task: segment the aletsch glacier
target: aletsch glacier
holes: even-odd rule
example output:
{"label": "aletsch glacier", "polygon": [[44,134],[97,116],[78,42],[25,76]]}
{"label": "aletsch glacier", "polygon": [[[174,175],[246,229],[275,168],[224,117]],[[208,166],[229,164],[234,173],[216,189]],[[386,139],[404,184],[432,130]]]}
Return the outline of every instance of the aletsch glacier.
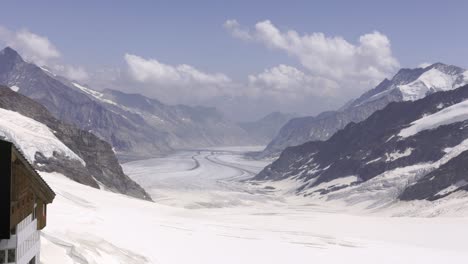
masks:
{"label": "aletsch glacier", "polygon": [[[0,79],[11,88],[1,87],[0,92],[0,132],[3,137],[15,142],[58,194],[56,202],[50,208],[49,228],[43,234],[42,263],[311,263],[359,263],[374,263],[377,257],[381,263],[438,263],[450,261],[460,263],[466,260],[468,200],[465,168],[468,147],[466,129],[468,88],[463,86],[467,79],[466,70],[438,63],[424,68],[401,70],[393,79],[385,81],[347,106],[362,114],[347,121],[364,121],[340,127],[328,126],[340,113],[322,116],[312,123],[330,140],[309,143],[284,151],[278,160],[246,158],[245,154],[253,151],[260,152],[264,147],[213,147],[222,143],[232,144],[262,142],[291,116],[275,114],[254,124],[234,124],[226,120],[215,110],[207,108],[172,107],[142,96],[125,94],[115,91],[96,91],[87,86],[56,76],[48,70],[23,61],[15,51],[6,48],[0,56]],[[149,144],[137,140],[162,123],[168,124],[163,130],[171,133]],[[266,133],[255,135],[255,141],[245,140],[246,134],[243,127],[256,129],[267,125]],[[140,159],[151,151],[161,153],[190,146],[193,150],[180,150],[161,157]],[[122,157],[141,160],[124,163],[120,169],[113,149]],[[102,122],[118,127],[114,135],[101,126]],[[215,138],[206,137],[207,133],[222,134],[228,130],[233,133]],[[44,104],[47,109],[18,94],[22,93]],[[147,199],[151,196],[155,203],[129,197],[124,194]],[[63,102],[71,99],[74,103],[69,109]],[[35,132],[38,137],[37,144],[30,145]],[[199,131],[212,125],[224,128]],[[101,139],[110,139],[113,148]],[[132,129],[139,137],[130,138]],[[188,128],[189,134],[181,133]]]}
{"label": "aletsch glacier", "polygon": [[[243,179],[253,172],[258,172],[265,163],[245,159],[239,150],[226,149],[181,152],[167,157],[124,164],[125,171],[152,194],[156,203],[148,203],[113,193],[96,190],[76,183],[58,174],[43,174],[45,178],[59,194],[54,206],[50,210],[49,228],[45,231],[43,239],[43,262],[48,263],[239,263],[311,263],[374,263],[377,257],[381,263],[442,263],[446,261],[463,262],[468,256],[465,245],[468,241],[466,227],[466,218],[457,217],[433,218],[407,217],[387,217],[401,213],[392,211],[369,214],[363,214],[341,205],[321,205],[311,199],[305,199],[260,185],[240,185],[237,179]],[[198,167],[191,157],[199,161]],[[407,209],[413,207],[409,203]]]}
{"label": "aletsch glacier", "polygon": [[[345,200],[324,201],[313,197],[298,197],[294,191],[297,183],[290,180],[240,183],[260,171],[268,162],[245,159],[243,151],[259,150],[245,148],[241,151],[230,149],[210,149],[181,152],[162,158],[124,163],[125,172],[148,191],[157,203],[150,204],[127,198],[120,195],[89,189],[56,174],[45,174],[46,180],[61,194],[51,214],[50,228],[45,232],[43,247],[45,253],[43,258],[46,263],[75,263],[79,260],[94,263],[281,263],[292,261],[299,263],[310,263],[311,259],[318,263],[350,263],[358,259],[360,263],[374,263],[377,257],[383,263],[438,263],[448,261],[461,262],[468,256],[466,252],[467,234],[465,230],[468,198],[460,192],[435,203],[425,201],[409,202],[398,202],[394,200],[384,208],[374,212]],[[346,185],[354,182],[356,178],[344,179],[328,183],[327,186]],[[365,188],[349,196],[369,199],[370,190]],[[426,218],[420,216],[452,215],[461,217]],[[391,183],[392,175],[380,184],[381,188]],[[394,175],[406,176],[403,170]],[[408,154],[400,153],[395,160]],[[82,237],[83,232],[87,234],[86,239]]]}

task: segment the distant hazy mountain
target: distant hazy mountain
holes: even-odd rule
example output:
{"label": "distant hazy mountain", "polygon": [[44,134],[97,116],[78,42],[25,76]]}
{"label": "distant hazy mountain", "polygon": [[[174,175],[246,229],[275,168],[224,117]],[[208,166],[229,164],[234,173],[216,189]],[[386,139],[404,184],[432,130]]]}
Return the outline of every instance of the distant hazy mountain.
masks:
{"label": "distant hazy mountain", "polygon": [[183,148],[188,148],[225,145],[242,145],[254,142],[252,138],[242,129],[236,124],[226,119],[222,113],[215,108],[211,107],[176,105],[166,105],[155,99],[148,98],[139,94],[129,94],[113,90],[104,90],[102,96],[108,108],[125,116],[132,115],[138,115],[143,118],[146,123],[155,130],[163,131],[167,135],[166,140],[170,147],[178,149]]}
{"label": "distant hazy mountain", "polygon": [[238,123],[244,130],[248,132],[250,137],[260,144],[266,144],[270,142],[276,135],[279,131],[281,127],[285,124],[291,119],[298,116],[297,114],[293,114],[277,112],[274,112],[256,121],[250,122],[244,122]]}
{"label": "distant hazy mountain", "polygon": [[337,111],[325,112],[313,117],[304,117],[292,119],[284,126],[281,129],[277,136],[270,142],[265,150],[261,153],[260,157],[277,155],[288,146],[294,146],[302,144],[308,141],[321,140],[325,140],[331,137],[334,133],[343,128],[350,122],[359,122],[364,120],[377,110],[384,108],[388,103],[396,101],[411,101],[423,98],[425,95],[440,91],[451,90],[468,83],[468,73],[464,69],[454,66],[437,63],[425,68],[407,69],[402,69],[390,80],[386,79],[373,89],[365,93],[357,99],[352,101]]}
{"label": "distant hazy mountain", "polygon": [[351,203],[400,199],[405,200],[423,199],[436,200],[461,190],[468,191],[468,85],[454,90],[438,92],[416,101],[395,102],[390,104],[382,110],[377,111],[363,122],[349,124],[326,141],[312,141],[299,146],[286,148],[275,162],[265,168],[255,179],[278,181],[282,180],[295,181],[298,185],[296,192],[302,195],[324,197],[328,199],[342,198]]}
{"label": "distant hazy mountain", "polygon": [[75,181],[96,188],[103,187],[110,190],[143,199],[151,200],[150,196],[135,182],[125,175],[110,145],[89,132],[81,130],[74,126],[66,124],[52,116],[48,110],[38,103],[4,86],[0,86],[0,137],[13,142],[24,152],[29,160],[37,170],[49,172],[58,172],[63,174]]}
{"label": "distant hazy mountain", "polygon": [[118,153],[131,156],[142,156],[155,155],[171,151],[175,148],[186,148],[217,145],[237,145],[254,143],[245,131],[232,122],[226,120],[220,112],[213,108],[191,107],[182,105],[174,106],[165,105],[158,101],[140,95],[123,93],[110,90],[99,92],[77,83],[55,75],[45,68],[41,68],[33,64],[25,62],[17,52],[10,48],[6,48],[0,52],[0,83],[8,86],[44,105],[55,117],[66,122],[74,124],[84,130],[90,131],[110,143]]}

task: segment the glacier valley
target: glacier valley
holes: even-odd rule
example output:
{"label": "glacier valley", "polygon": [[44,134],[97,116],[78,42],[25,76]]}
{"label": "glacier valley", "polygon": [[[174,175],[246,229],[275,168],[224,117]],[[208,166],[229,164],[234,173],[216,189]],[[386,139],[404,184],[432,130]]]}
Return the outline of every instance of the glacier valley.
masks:
{"label": "glacier valley", "polygon": [[[47,264],[88,263],[138,263],[229,263],[361,263],[463,263],[468,257],[466,246],[468,242],[467,217],[454,217],[467,212],[458,212],[456,204],[466,202],[468,198],[462,195],[437,203],[445,203],[442,208],[448,211],[438,211],[438,206],[429,202],[399,202],[378,210],[368,210],[332,201],[317,201],[309,197],[302,197],[289,193],[295,183],[290,181],[274,182],[251,182],[247,180],[266,166],[271,160],[251,160],[244,157],[244,152],[259,150],[261,147],[230,147],[180,151],[166,157],[123,163],[124,172],[148,191],[155,202],[149,202],[79,184],[58,173],[40,173],[57,193],[56,201],[49,209],[48,228],[43,232],[41,260]],[[430,208],[430,214],[423,208]]]}

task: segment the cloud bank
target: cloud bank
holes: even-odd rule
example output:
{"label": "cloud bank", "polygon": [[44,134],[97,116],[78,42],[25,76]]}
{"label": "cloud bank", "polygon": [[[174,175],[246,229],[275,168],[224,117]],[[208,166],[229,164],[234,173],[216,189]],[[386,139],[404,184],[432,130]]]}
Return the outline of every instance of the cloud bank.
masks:
{"label": "cloud bank", "polygon": [[125,54],[124,59],[127,65],[128,75],[135,82],[145,85],[152,93],[169,101],[176,102],[185,98],[192,102],[195,99],[200,100],[232,93],[234,84],[232,80],[224,74],[220,73],[207,73],[187,64],[175,65],[171,65],[160,62],[155,59],[150,59],[131,54]]}
{"label": "cloud bank", "polygon": [[[298,78],[297,82],[303,82],[307,78],[305,84],[311,86],[318,90],[315,94],[326,94],[332,96],[328,91],[347,92],[351,89],[358,90],[368,89],[393,73],[399,68],[399,62],[392,54],[390,41],[386,36],[377,31],[360,36],[356,43],[352,43],[339,36],[328,36],[323,33],[300,34],[293,30],[282,31],[271,22],[267,20],[256,23],[253,29],[242,28],[236,20],[227,20],[224,24],[224,28],[228,30],[233,37],[246,41],[259,42],[269,49],[281,51],[296,59],[306,72],[307,77],[301,74],[294,74]],[[276,90],[277,85],[273,84],[272,89]],[[285,65],[279,67],[285,70]],[[274,72],[270,69],[265,72]]]}
{"label": "cloud bank", "polygon": [[137,80],[143,82],[153,82],[165,84],[188,85],[195,83],[210,85],[221,85],[232,82],[231,79],[225,75],[220,73],[211,74],[203,72],[189,65],[185,64],[174,66],[162,63],[154,59],[146,59],[136,55],[129,54],[125,54],[124,58],[128,66],[131,75]]}
{"label": "cloud bank", "polygon": [[248,92],[254,96],[270,96],[279,100],[298,100],[308,96],[333,96],[339,88],[337,83],[331,80],[317,76],[308,75],[294,67],[281,64],[281,65],[267,69],[256,75],[248,75]]}
{"label": "cloud bank", "polygon": [[155,58],[150,58],[128,53],[123,55],[124,67],[120,66],[88,72],[84,67],[64,63],[62,53],[48,38],[24,29],[13,31],[0,26],[0,45],[10,46],[19,51],[24,58],[41,66],[45,65],[55,73],[76,81],[85,82],[98,89],[108,88],[141,93],[169,103],[200,104],[217,106],[231,112],[243,112],[248,115],[261,109],[265,113],[278,110],[289,112],[302,112],[309,113],[337,107],[346,100],[359,94],[364,90],[371,88],[388,76],[392,75],[399,67],[399,63],[392,53],[390,40],[383,34],[377,31],[364,34],[353,41],[346,40],[340,36],[329,36],[320,32],[301,34],[294,30],[285,30],[278,27],[268,20],[260,21],[250,28],[244,27],[235,20],[226,20],[223,26],[234,38],[249,43],[259,44],[270,50],[286,54],[294,60],[293,65],[278,64],[247,74],[244,79],[233,80],[225,73],[209,72],[188,64],[176,64],[164,63]]}

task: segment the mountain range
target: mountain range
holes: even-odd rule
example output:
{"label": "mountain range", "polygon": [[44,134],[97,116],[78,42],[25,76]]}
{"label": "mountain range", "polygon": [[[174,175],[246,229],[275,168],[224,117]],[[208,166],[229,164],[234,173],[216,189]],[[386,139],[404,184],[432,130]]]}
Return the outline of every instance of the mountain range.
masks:
{"label": "mountain range", "polygon": [[16,51],[8,47],[0,51],[0,83],[12,88],[16,91],[42,104],[54,117],[67,123],[73,124],[83,130],[92,132],[100,138],[110,143],[122,159],[128,159],[165,154],[177,149],[225,145],[245,145],[260,144],[266,137],[250,136],[248,132],[234,122],[229,120],[215,108],[209,107],[178,105],[167,105],[157,100],[137,94],[129,94],[114,90],[108,90],[98,91],[85,85],[56,75],[46,68],[24,61]]}
{"label": "mountain range", "polygon": [[[397,199],[404,200],[438,200],[461,190],[468,190],[468,173],[466,165],[468,161],[468,84],[457,89],[439,87],[441,91],[433,93],[417,100],[421,95],[399,102],[393,102],[372,114],[365,120],[359,123],[352,122],[325,141],[311,141],[301,145],[287,148],[281,153],[280,157],[255,177],[256,180],[277,182],[290,181],[295,183],[294,192],[301,195],[321,197],[327,199],[344,199],[351,204],[374,201],[373,206]],[[435,70],[440,64],[430,67]]]}
{"label": "mountain range", "polygon": [[391,102],[412,101],[422,98],[428,94],[440,91],[451,90],[468,83],[468,71],[459,67],[440,63],[436,63],[424,68],[406,69],[402,69],[391,79],[385,79],[378,85],[358,98],[351,101],[340,109],[336,111],[324,112],[316,116],[301,117],[292,119],[282,127],[277,135],[268,145],[265,150],[257,156],[260,157],[276,156],[287,147],[299,145],[309,141],[326,140],[330,138],[334,133],[343,128],[351,122],[360,122],[364,120],[376,111],[382,109]]}
{"label": "mountain range", "polygon": [[165,154],[173,150],[226,145],[246,145],[270,143],[257,157],[270,157],[279,155],[278,159],[253,178],[254,181],[279,182],[292,182],[293,192],[305,196],[316,196],[328,199],[342,198],[350,202],[373,201],[380,203],[387,201],[424,199],[437,200],[461,190],[468,190],[468,180],[465,166],[468,159],[468,117],[466,113],[468,98],[468,72],[459,67],[437,63],[424,68],[402,69],[391,79],[386,79],[374,88],[336,111],[325,112],[313,117],[298,117],[294,114],[273,113],[253,122],[234,123],[215,108],[199,106],[167,105],[156,99],[109,89],[99,91],[77,82],[56,75],[46,68],[24,61],[16,51],[6,47],[0,53],[0,85],[0,137],[16,143],[37,170],[62,173],[73,180],[93,187],[106,189],[151,201],[149,194],[123,172],[117,157],[122,161]]}

